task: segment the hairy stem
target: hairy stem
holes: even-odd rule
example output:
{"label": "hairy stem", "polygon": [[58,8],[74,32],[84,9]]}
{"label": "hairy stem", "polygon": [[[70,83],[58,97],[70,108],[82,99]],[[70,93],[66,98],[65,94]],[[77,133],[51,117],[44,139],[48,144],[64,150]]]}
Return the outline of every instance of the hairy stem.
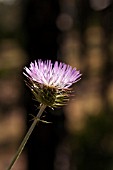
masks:
{"label": "hairy stem", "polygon": [[25,136],[17,151],[15,155],[8,168],[7,169],[7,170],[11,170],[14,165],[22,152],[31,134],[36,125],[39,121],[42,114],[46,107],[46,105],[42,105],[39,111],[32,124]]}

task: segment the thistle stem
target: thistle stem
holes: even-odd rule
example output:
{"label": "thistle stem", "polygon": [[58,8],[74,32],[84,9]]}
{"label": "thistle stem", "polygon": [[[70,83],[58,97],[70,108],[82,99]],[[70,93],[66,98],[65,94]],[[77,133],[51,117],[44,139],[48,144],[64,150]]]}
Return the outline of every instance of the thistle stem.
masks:
{"label": "thistle stem", "polygon": [[7,170],[11,170],[14,165],[22,152],[31,134],[36,125],[39,121],[42,114],[46,107],[46,105],[42,104],[42,105],[39,111],[32,124],[25,136],[17,151],[15,155],[8,168],[7,169]]}

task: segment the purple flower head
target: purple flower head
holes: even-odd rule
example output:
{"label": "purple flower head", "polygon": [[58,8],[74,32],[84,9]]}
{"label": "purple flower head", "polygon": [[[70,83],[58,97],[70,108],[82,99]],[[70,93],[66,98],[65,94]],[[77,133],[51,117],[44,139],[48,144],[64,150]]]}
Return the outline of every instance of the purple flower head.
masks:
{"label": "purple flower head", "polygon": [[62,105],[67,102],[67,100],[69,97],[70,90],[69,88],[72,84],[77,82],[78,81],[79,81],[81,76],[80,71],[77,71],[76,68],[72,68],[72,67],[64,63],[56,61],[54,64],[49,60],[45,61],[39,60],[32,63],[31,63],[29,68],[25,67],[25,71],[23,74],[28,78],[29,82],[27,82],[27,84],[33,92],[35,96],[38,101],[47,105],[53,107],[60,105]]}

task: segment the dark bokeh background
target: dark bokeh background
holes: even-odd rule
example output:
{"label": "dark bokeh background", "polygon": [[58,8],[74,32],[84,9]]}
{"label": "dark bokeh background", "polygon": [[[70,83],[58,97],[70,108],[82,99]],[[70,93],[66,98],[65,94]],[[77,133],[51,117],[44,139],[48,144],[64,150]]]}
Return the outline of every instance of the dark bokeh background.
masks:
{"label": "dark bokeh background", "polygon": [[32,123],[33,116],[37,115],[39,103],[35,101],[29,89],[24,84],[23,68],[26,64],[28,67],[30,62],[39,59],[50,59],[54,62],[56,60],[64,61],[66,63],[81,70],[82,74],[82,80],[73,86],[75,90],[75,97],[71,99],[67,106],[62,108],[53,110],[49,108],[45,110],[43,119],[49,122],[48,124],[40,122],[33,132],[28,142],[24,151],[14,167],[15,170],[32,170],[36,169],[41,170],[90,170],[88,169],[97,170],[113,170],[113,68],[113,4],[112,0],[60,0],[62,1],[52,0],[0,0],[0,170],[5,169],[12,158],[26,131]]}

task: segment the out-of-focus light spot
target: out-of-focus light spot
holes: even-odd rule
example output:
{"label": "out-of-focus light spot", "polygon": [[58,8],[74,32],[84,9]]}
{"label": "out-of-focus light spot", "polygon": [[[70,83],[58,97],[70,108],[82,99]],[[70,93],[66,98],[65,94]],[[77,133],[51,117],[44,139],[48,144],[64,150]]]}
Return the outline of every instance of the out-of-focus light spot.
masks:
{"label": "out-of-focus light spot", "polygon": [[26,56],[24,52],[20,47],[18,43],[19,42],[14,41],[16,40],[9,39],[5,39],[1,41],[0,48],[0,70],[8,69],[12,69],[10,68],[15,69],[20,68],[24,65],[26,57]]}
{"label": "out-of-focus light spot", "polygon": [[71,29],[73,25],[73,19],[72,18],[69,14],[63,13],[60,15],[59,16],[57,19],[56,24],[58,28],[62,31],[66,31]]}
{"label": "out-of-focus light spot", "polygon": [[113,82],[111,82],[108,88],[107,93],[107,99],[111,108],[113,109]]}
{"label": "out-of-focus light spot", "polygon": [[15,3],[17,1],[15,0],[0,0],[0,4],[1,3],[8,5],[11,5]]}
{"label": "out-of-focus light spot", "polygon": [[108,7],[111,1],[112,0],[98,0],[100,1],[96,0],[90,0],[91,7],[95,10],[102,10]]}
{"label": "out-of-focus light spot", "polygon": [[86,31],[85,37],[86,39],[87,44],[91,46],[93,43],[93,45],[96,44],[101,44],[103,42],[104,36],[104,32],[102,27],[98,26],[92,26],[94,27],[89,27]]}
{"label": "out-of-focus light spot", "polygon": [[98,74],[102,73],[102,69],[103,70],[106,59],[105,55],[106,54],[102,53],[102,50],[98,48],[92,48],[94,49],[90,49],[87,53],[88,59],[88,61],[87,61],[90,72],[88,73],[91,75],[97,73],[95,74],[99,73]]}

